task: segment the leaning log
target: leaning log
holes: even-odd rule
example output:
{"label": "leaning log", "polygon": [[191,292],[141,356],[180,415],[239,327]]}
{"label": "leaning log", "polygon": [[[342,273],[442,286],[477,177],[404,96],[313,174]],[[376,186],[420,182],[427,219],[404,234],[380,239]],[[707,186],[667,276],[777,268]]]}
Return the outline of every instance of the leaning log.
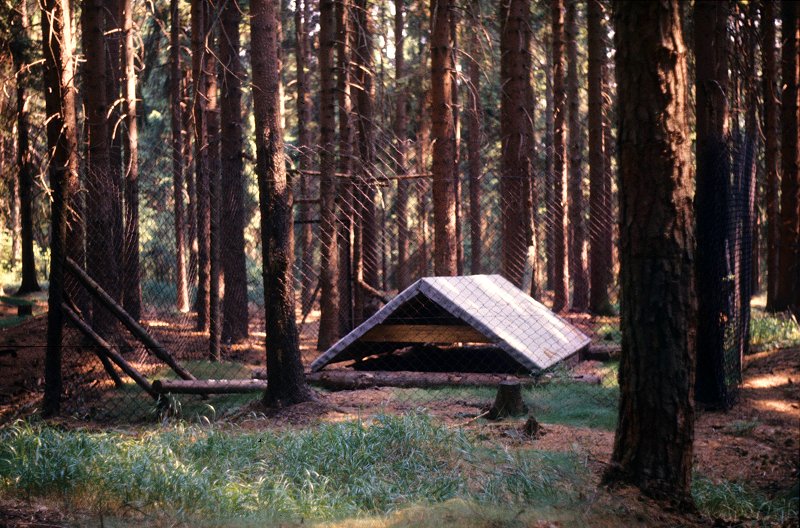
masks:
{"label": "leaning log", "polygon": [[115,301],[83,270],[68,256],[65,260],[65,268],[85,287],[87,291],[97,299],[138,339],[157,357],[166,364],[180,377],[185,380],[196,380],[194,376],[174,359],[167,349],[154,338]]}
{"label": "leaning log", "polygon": [[262,392],[266,390],[267,384],[266,380],[248,379],[222,380],[174,380],[160,379],[153,382],[153,388],[157,393],[164,394],[198,394],[202,395],[211,394],[230,394]]}
{"label": "leaning log", "polygon": [[152,397],[157,400],[159,396],[146,378],[131,365],[106,341],[99,335],[74,311],[67,304],[62,304],[62,310],[65,315],[85,336],[91,340],[99,347],[98,354],[106,357],[106,359],[112,361],[139,386]]}

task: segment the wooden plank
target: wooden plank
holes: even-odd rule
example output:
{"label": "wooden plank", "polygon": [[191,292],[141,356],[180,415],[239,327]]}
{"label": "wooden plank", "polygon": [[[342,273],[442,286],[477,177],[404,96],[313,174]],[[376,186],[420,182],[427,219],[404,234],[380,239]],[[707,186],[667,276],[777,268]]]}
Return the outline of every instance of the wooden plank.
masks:
{"label": "wooden plank", "polygon": [[426,343],[492,343],[492,341],[470,326],[464,325],[398,325],[382,324],[370,329],[359,341],[370,342]]}
{"label": "wooden plank", "polygon": [[266,390],[267,384],[266,380],[256,379],[212,380],[173,380],[162,379],[153,381],[153,389],[160,394],[165,394],[169,393],[176,394],[231,394],[261,392]]}
{"label": "wooden plank", "polygon": [[90,293],[97,299],[138,339],[161,360],[165,363],[180,377],[186,380],[192,380],[196,379],[192,374],[176,361],[169,351],[154,338],[118,304],[87,274],[68,256],[65,260],[65,267],[86,289]]}

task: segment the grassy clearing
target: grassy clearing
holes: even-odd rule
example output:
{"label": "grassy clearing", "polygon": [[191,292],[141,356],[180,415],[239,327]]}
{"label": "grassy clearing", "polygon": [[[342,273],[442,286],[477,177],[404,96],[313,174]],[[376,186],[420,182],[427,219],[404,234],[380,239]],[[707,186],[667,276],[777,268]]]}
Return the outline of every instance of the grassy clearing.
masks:
{"label": "grassy clearing", "polygon": [[303,519],[317,521],[386,514],[413,505],[430,505],[458,499],[478,504],[503,504],[505,509],[517,504],[546,509],[573,507],[586,484],[588,471],[576,455],[528,450],[511,452],[497,446],[482,445],[464,433],[436,424],[427,416],[416,414],[400,417],[377,417],[373,421],[330,424],[307,430],[281,433],[263,431],[254,433],[181,425],[139,434],[68,431],[21,422],[0,431],[0,487],[3,495],[27,498],[36,497],[61,500],[65,505],[113,515],[133,510],[157,517],[165,513],[177,519],[234,519],[272,522]]}

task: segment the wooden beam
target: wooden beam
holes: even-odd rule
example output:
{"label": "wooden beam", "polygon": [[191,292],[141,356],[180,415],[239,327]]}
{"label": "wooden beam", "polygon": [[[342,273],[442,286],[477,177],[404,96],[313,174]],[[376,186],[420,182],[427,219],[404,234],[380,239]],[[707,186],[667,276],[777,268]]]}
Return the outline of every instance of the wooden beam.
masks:
{"label": "wooden beam", "polygon": [[493,341],[468,325],[394,325],[382,324],[371,329],[358,341],[369,342],[427,343],[492,343]]}
{"label": "wooden beam", "polygon": [[254,379],[212,380],[174,380],[161,379],[153,381],[153,388],[157,393],[164,394],[170,393],[175,394],[229,394],[262,392],[266,390],[267,384],[266,380]]}
{"label": "wooden beam", "polygon": [[94,342],[99,347],[98,354],[102,353],[107,359],[112,361],[149,395],[158,400],[159,396],[145,377],[131,365],[107,342],[99,335],[74,311],[67,304],[63,303],[62,308],[63,312],[66,316],[83,334]]}
{"label": "wooden beam", "polygon": [[181,378],[187,380],[192,380],[196,379],[192,374],[176,361],[166,348],[154,338],[118,304],[82,269],[71,258],[65,257],[65,267],[86,289],[92,295],[97,299],[138,339],[157,357],[165,363]]}

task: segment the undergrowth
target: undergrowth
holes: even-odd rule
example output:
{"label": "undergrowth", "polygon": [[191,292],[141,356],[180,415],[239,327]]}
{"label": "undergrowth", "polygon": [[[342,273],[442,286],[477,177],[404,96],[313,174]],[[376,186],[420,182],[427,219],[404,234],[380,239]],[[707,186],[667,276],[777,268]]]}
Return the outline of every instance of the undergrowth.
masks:
{"label": "undergrowth", "polygon": [[372,420],[320,425],[312,429],[285,432],[232,430],[219,427],[178,424],[146,433],[63,431],[50,426],[20,422],[0,430],[0,489],[6,497],[61,499],[67,507],[118,515],[133,511],[158,516],[166,513],[178,519],[253,518],[267,521],[308,519],[312,521],[384,514],[415,504],[433,504],[459,499],[488,504],[522,504],[546,508],[571,506],[586,483],[587,469],[576,455],[528,450],[510,452],[498,446],[486,447],[462,431],[436,424],[426,415],[416,413],[400,417],[380,416]]}

